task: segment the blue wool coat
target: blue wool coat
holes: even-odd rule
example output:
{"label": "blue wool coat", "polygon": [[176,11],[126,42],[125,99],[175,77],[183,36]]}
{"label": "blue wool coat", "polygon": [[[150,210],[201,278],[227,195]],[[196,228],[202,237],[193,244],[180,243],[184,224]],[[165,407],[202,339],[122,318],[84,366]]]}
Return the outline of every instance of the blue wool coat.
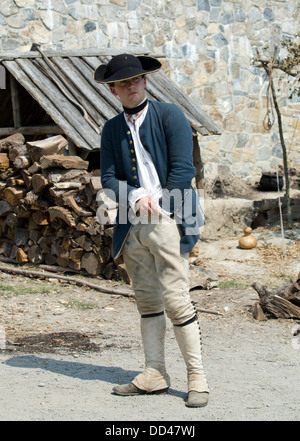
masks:
{"label": "blue wool coat", "polygon": [[[176,221],[181,225],[182,235],[180,244],[181,252],[189,252],[198,240],[199,236],[199,227],[205,223],[198,202],[197,196],[191,186],[191,181],[195,174],[195,168],[193,164],[193,144],[191,127],[183,113],[177,106],[173,104],[149,101],[148,111],[139,131],[140,139],[145,149],[150,153],[163,189],[163,197],[160,201],[161,206],[175,215]],[[120,253],[124,242],[132,224],[128,202],[129,193],[140,186],[137,170],[135,150],[132,137],[122,112],[107,122],[104,126],[101,137],[101,148],[100,159],[102,188],[112,191],[118,204],[118,213],[114,227],[113,242],[113,252],[115,259]]]}

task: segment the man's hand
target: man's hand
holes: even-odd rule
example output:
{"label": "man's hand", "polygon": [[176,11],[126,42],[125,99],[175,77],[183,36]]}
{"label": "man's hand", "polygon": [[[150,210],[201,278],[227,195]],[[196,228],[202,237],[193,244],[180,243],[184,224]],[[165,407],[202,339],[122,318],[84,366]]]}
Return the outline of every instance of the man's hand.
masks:
{"label": "man's hand", "polygon": [[161,213],[160,208],[152,199],[147,196],[145,196],[138,200],[135,205],[136,209],[136,211],[140,213],[140,215],[154,215],[158,216]]}

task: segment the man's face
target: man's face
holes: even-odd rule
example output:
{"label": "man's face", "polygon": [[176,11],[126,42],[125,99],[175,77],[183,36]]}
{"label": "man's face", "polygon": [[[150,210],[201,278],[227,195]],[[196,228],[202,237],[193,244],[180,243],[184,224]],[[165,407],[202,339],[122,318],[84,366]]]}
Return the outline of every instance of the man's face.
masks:
{"label": "man's face", "polygon": [[136,107],[138,105],[144,100],[145,96],[146,78],[141,76],[132,79],[116,82],[110,88],[111,92],[116,96],[118,96],[124,106],[130,108]]}

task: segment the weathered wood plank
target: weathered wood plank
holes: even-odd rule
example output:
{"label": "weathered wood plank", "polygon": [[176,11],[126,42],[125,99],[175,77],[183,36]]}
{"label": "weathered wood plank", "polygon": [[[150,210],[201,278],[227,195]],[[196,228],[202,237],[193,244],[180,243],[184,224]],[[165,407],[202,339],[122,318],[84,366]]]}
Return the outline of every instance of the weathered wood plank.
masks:
{"label": "weathered wood plank", "polygon": [[[77,108],[78,108],[83,117],[94,131],[99,134],[99,126],[104,124],[105,120],[98,114],[94,108],[84,97],[82,91],[85,88],[83,84],[80,92],[72,83],[70,83],[66,77],[66,73],[63,68],[62,72],[57,65],[53,63],[50,59],[47,59],[47,63],[44,59],[38,59],[34,62],[41,66],[43,70],[47,75],[64,95],[68,100],[71,103]],[[51,65],[47,64],[51,62]],[[78,80],[77,85],[78,87]]]}
{"label": "weathered wood plank", "polygon": [[[4,63],[7,68],[10,72],[20,83],[39,103],[46,111],[51,117],[72,139],[76,145],[85,148],[89,150],[91,148],[88,144],[77,130],[69,122],[60,112],[56,107],[48,98],[44,93],[32,83],[31,78],[26,72],[19,68],[18,64],[14,61],[5,61]],[[25,134],[23,129],[21,134]]]}
{"label": "weathered wood plank", "polygon": [[[34,90],[38,89],[43,92],[43,96],[40,96],[39,103],[49,114],[45,100],[46,97],[47,102],[51,102],[54,107],[59,106],[57,107],[58,113],[58,124],[62,116],[63,116],[73,128],[72,133],[76,130],[77,139],[82,136],[77,132],[84,133],[82,145],[91,149],[96,142],[96,137],[91,135],[91,130],[87,122],[83,119],[81,114],[78,109],[71,105],[65,96],[60,91],[57,87],[54,87],[52,82],[47,76],[42,74],[40,70],[29,60],[23,59],[25,60],[16,60],[16,62],[21,69],[27,74],[31,82],[35,84]],[[28,86],[28,81],[24,85],[24,87]]]}
{"label": "weathered wood plank", "polygon": [[289,301],[279,296],[275,295],[268,301],[268,302],[266,306],[267,309],[277,317],[280,318],[295,318],[300,319],[300,308]]}
{"label": "weathered wood plank", "polygon": [[[103,48],[101,49],[97,48],[74,50],[46,50],[42,52],[48,57],[58,56],[65,57],[70,57],[91,56],[95,57],[106,56],[113,56],[122,53],[131,53],[135,55],[148,55],[160,58],[166,57],[164,54],[150,54],[150,51],[146,48],[141,46],[139,47],[127,47],[118,49],[112,48]],[[0,52],[0,60],[13,60],[17,58],[42,58],[41,52],[36,51],[30,51],[26,52]]]}
{"label": "weathered wood plank", "polygon": [[204,126],[212,133],[220,134],[221,132],[220,128],[214,123],[208,115],[192,102],[186,94],[179,88],[174,86],[168,77],[162,70],[153,74],[152,78],[156,80],[167,92],[169,94],[181,105],[194,115],[197,120],[201,121]]}
{"label": "weathered wood plank", "polygon": [[177,100],[172,96],[167,94],[163,86],[157,82],[149,75],[147,78],[147,92],[149,92],[150,96],[149,98],[151,99],[151,94],[156,100],[164,102],[173,103],[177,105],[181,109],[192,126],[197,131],[204,135],[208,134],[207,129],[200,124],[186,108]]}
{"label": "weathered wood plank", "polygon": [[18,127],[21,126],[21,121],[20,102],[19,95],[18,84],[14,77],[11,77],[10,80],[11,101],[12,104],[13,114],[14,127]]}
{"label": "weathered wood plank", "polygon": [[65,74],[69,81],[76,87],[80,83],[80,93],[76,94],[76,90],[72,89],[78,98],[79,99],[84,98],[81,104],[86,106],[87,110],[91,109],[90,111],[94,118],[97,118],[98,125],[103,125],[106,121],[108,119],[112,118],[115,114],[105,102],[99,98],[99,96],[95,90],[91,85],[80,72],[74,66],[69,59],[65,59],[60,57],[53,57],[51,60],[58,66],[62,73],[62,75]]}
{"label": "weathered wood plank", "polygon": [[82,75],[88,84],[88,88],[91,90],[93,97],[96,93],[97,99],[97,103],[95,100],[94,104],[98,111],[101,112],[106,119],[110,119],[122,111],[122,106],[120,102],[113,94],[109,93],[108,86],[106,85],[102,85],[94,81],[93,76],[94,69],[88,66],[83,59],[73,57],[68,60],[74,65],[74,66]]}
{"label": "weathered wood plank", "polygon": [[[61,115],[63,115],[68,122],[77,130],[81,133],[85,140],[85,144],[90,146],[88,147],[92,149],[99,143],[98,136],[90,126],[76,106],[70,102],[68,98],[62,93],[58,86],[51,81],[48,76],[42,73],[36,62],[24,59],[25,60],[16,60],[17,64],[26,72],[37,87],[45,93],[54,106],[58,106]],[[43,105],[42,101],[40,104]]]}
{"label": "weathered wood plank", "polygon": [[109,90],[108,85],[104,84],[97,83],[93,78],[93,74],[95,69],[103,62],[106,62],[103,60],[99,60],[98,58],[94,57],[82,57],[82,58],[86,64],[92,68],[92,83],[94,87],[98,92],[108,103],[110,105],[118,112],[116,113],[120,113],[123,109],[122,105],[119,99],[112,94]]}
{"label": "weathered wood plank", "polygon": [[5,136],[9,136],[17,133],[21,133],[23,135],[46,135],[50,134],[53,135],[64,134],[65,132],[62,128],[55,124],[51,125],[43,126],[44,125],[36,126],[30,126],[12,127],[0,128],[0,137]]}

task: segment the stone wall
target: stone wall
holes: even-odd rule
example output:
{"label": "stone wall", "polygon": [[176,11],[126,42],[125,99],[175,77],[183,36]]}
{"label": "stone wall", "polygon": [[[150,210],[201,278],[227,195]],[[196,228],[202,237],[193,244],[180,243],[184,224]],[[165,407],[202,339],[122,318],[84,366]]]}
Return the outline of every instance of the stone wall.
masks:
{"label": "stone wall", "polygon": [[[154,53],[160,53],[166,56],[163,62],[165,71],[191,98],[216,121],[223,130],[222,136],[202,137],[200,141],[206,174],[210,176],[233,174],[240,177],[256,179],[262,171],[273,171],[283,162],[276,118],[271,130],[267,130],[263,123],[267,110],[267,83],[264,72],[252,66],[252,59],[257,47],[260,51],[264,48],[271,55],[275,45],[299,32],[300,8],[298,0],[150,0],[4,0],[0,6],[0,50],[8,52],[17,50],[28,51],[33,43],[41,44],[42,48],[65,49],[77,49],[97,47],[109,47],[120,48],[132,45],[145,46]],[[290,167],[300,168],[300,100],[289,101],[287,97],[289,84],[286,80],[279,82],[280,75],[276,73],[276,82],[280,88],[278,95],[283,122]]]}

